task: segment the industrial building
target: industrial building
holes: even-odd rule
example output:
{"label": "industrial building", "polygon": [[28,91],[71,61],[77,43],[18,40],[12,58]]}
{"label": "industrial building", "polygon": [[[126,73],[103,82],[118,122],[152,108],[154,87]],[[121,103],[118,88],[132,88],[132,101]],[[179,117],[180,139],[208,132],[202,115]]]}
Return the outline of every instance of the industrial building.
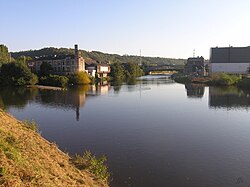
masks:
{"label": "industrial building", "polygon": [[72,74],[79,72],[84,72],[85,70],[85,62],[84,58],[79,55],[78,46],[79,45],[75,45],[75,54],[73,55],[59,55],[47,56],[43,56],[39,57],[34,60],[30,62],[28,62],[28,65],[33,71],[38,73],[42,64],[42,63],[46,63],[50,64],[53,69],[53,73],[65,75]]}
{"label": "industrial building", "polygon": [[210,55],[210,74],[217,73],[221,73],[242,74],[248,74],[250,69],[250,47],[233,47],[229,46],[231,47],[225,47],[221,48],[217,47],[215,48],[211,48]]}

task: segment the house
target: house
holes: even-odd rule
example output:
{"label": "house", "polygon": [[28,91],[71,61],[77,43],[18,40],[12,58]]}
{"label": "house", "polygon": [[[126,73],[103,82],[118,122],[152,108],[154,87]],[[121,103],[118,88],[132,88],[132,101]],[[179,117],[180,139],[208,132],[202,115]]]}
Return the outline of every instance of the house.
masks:
{"label": "house", "polygon": [[186,74],[198,76],[205,76],[206,74],[205,65],[205,61],[203,57],[201,56],[200,58],[199,56],[197,57],[188,58],[187,62],[184,69],[184,73]]}
{"label": "house", "polygon": [[222,72],[234,74],[247,74],[249,73],[250,63],[250,47],[235,47],[229,46],[231,47],[226,47],[218,48],[220,47],[212,48],[211,47],[210,56],[210,73],[220,73]]}
{"label": "house", "polygon": [[53,73],[58,74],[66,75],[71,74],[73,74],[77,72],[81,72],[85,71],[85,62],[84,58],[79,55],[78,46],[79,45],[75,45],[75,54],[73,55],[59,55],[47,56],[43,56],[39,57],[32,61],[28,62],[28,65],[32,70],[33,71],[38,73],[42,64],[43,63],[47,63],[51,65],[53,69]]}
{"label": "house", "polygon": [[110,72],[111,69],[109,64],[107,63],[101,63],[97,61],[92,61],[94,60],[86,62],[86,72],[91,76],[95,77],[97,76],[99,78],[103,78],[107,77]]}

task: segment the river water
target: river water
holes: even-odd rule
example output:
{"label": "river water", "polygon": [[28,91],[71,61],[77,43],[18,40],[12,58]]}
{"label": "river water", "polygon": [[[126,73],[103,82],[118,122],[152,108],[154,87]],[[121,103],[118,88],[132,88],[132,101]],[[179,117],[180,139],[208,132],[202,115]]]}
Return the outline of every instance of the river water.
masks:
{"label": "river water", "polygon": [[0,90],[0,105],[20,120],[34,120],[38,125],[43,137],[57,144],[63,150],[73,155],[88,150],[99,156],[105,154],[108,159],[109,168],[112,175],[111,187],[124,187],[128,186],[139,187],[200,187],[205,186],[214,187],[223,186],[227,187],[234,186],[250,186],[250,91],[237,89],[236,87],[205,87],[201,85],[184,85],[176,83],[163,76],[147,76],[141,78],[136,82],[121,85],[117,84],[112,85],[108,84],[73,88],[63,91],[44,90],[21,88],[5,88]]}

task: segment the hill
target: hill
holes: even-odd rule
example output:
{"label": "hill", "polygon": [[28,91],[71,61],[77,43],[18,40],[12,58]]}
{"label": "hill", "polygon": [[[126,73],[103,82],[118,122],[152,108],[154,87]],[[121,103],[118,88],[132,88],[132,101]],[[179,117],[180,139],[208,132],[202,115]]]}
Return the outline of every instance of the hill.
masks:
{"label": "hill", "polygon": [[[114,63],[116,62],[123,63],[132,62],[136,63],[140,63],[140,56],[123,55],[113,54],[104,53],[96,51],[91,51],[91,52],[83,50],[79,50],[81,55],[82,56],[86,58],[92,59],[97,61]],[[62,48],[56,48],[50,47],[48,48],[44,48],[37,50],[30,50],[26,51],[14,52],[11,53],[12,57],[17,58],[21,56],[29,56],[33,58],[42,56],[47,55],[57,55],[74,54],[74,49]],[[144,57],[143,55],[142,59],[142,63],[146,65],[175,65],[184,65],[186,59],[175,59],[171,58],[151,57]]]}
{"label": "hill", "polygon": [[55,144],[48,142],[32,129],[28,128],[26,124],[17,120],[0,109],[0,186],[40,186],[71,186],[94,187],[101,186],[106,187],[107,185],[95,179],[95,176],[91,174],[85,169],[79,170],[71,161],[70,157],[66,154],[60,151]]}

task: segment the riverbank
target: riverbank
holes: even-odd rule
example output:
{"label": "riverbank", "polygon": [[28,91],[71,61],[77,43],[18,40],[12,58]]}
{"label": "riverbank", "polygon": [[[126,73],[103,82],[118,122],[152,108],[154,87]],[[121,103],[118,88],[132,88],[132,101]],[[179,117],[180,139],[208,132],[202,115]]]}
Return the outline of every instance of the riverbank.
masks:
{"label": "riverbank", "polygon": [[219,73],[215,74],[211,75],[213,76],[201,77],[194,77],[186,75],[177,75],[173,77],[174,81],[178,83],[186,84],[191,83],[198,84],[202,84],[210,86],[231,86],[233,85],[239,87],[246,88],[250,88],[250,77],[245,75],[234,75],[223,73]]}
{"label": "riverbank", "polygon": [[67,88],[59,87],[48,86],[38,85],[28,85],[25,87],[30,88],[36,88],[40,89],[53,90],[64,90]]}
{"label": "riverbank", "polygon": [[33,129],[36,129],[34,125],[18,121],[16,119],[0,109],[0,186],[65,186],[100,187],[98,186],[108,187],[107,183],[99,180],[86,169],[79,170],[73,163],[71,158],[66,154],[59,150],[55,144],[49,142],[43,138]]}

